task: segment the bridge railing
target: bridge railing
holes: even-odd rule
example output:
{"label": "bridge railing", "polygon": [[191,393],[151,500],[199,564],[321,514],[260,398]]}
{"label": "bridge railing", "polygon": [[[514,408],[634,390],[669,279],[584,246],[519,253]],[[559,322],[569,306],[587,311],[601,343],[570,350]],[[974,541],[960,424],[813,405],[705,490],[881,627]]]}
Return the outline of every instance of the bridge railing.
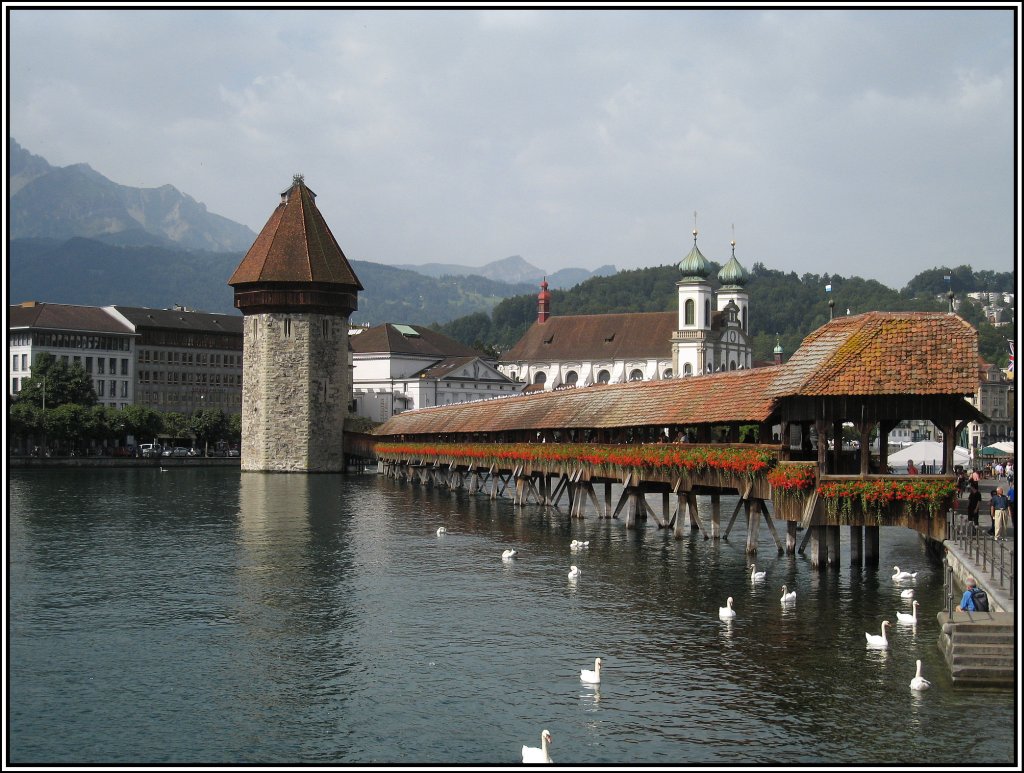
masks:
{"label": "bridge railing", "polygon": [[[1016,548],[1007,546],[1015,544],[997,540],[984,529],[980,528],[974,523],[961,517],[950,520],[948,527],[947,539],[955,544],[987,577],[990,583],[999,587],[1015,605],[1016,571]],[[955,607],[958,597],[948,604],[950,614]]]}

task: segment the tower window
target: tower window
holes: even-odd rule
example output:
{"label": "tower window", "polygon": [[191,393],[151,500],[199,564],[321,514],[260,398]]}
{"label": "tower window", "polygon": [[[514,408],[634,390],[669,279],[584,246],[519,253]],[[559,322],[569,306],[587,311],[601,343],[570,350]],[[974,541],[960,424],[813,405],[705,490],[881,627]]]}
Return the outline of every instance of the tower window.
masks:
{"label": "tower window", "polygon": [[284,335],[287,339],[291,337],[291,318],[284,318]]}
{"label": "tower window", "polygon": [[684,323],[687,325],[695,325],[695,305],[693,299],[686,299],[684,306]]}

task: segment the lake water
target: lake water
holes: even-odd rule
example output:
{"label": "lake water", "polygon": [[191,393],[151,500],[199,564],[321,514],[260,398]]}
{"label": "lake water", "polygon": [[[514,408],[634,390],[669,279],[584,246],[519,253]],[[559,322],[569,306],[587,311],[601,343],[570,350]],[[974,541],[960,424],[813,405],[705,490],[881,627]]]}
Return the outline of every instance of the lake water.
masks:
{"label": "lake water", "polygon": [[[756,562],[768,580],[751,584],[741,521],[727,541],[705,541],[697,531],[678,541],[652,522],[628,531],[622,518],[569,520],[565,513],[369,475],[266,475],[223,468],[15,471],[8,476],[8,763],[29,765],[120,764],[228,765],[520,764],[522,745],[539,746],[541,730],[550,729],[555,765],[637,763],[672,766],[855,765],[1014,765],[1018,760],[1016,692],[953,688],[937,644],[943,573],[914,531],[883,528],[880,568],[815,571],[805,556],[781,556],[763,527]],[[918,625],[896,625],[896,610],[910,611],[890,577],[893,564],[917,571]],[[864,631],[878,632],[883,618],[893,622],[888,651],[867,650]],[[934,687],[923,694],[908,689],[918,658]],[[603,681],[596,689],[578,680],[600,655]],[[783,583],[799,592],[796,607],[784,610],[779,602]],[[732,595],[737,618],[723,623],[717,612]],[[586,551],[570,553],[571,539],[589,539]],[[736,500],[723,496],[723,527]],[[520,552],[512,563],[500,560],[507,547]],[[583,572],[574,583],[566,575],[573,563]]]}

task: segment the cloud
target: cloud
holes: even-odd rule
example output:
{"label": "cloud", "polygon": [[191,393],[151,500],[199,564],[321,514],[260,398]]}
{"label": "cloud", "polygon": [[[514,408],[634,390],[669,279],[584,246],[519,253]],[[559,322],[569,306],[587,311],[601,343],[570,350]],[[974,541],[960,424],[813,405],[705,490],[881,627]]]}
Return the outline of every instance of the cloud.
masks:
{"label": "cloud", "polygon": [[119,183],[147,188],[170,183],[222,215],[260,229],[295,172],[303,172],[332,228],[349,257],[395,263],[442,261],[477,265],[514,253],[551,268],[613,264],[623,268],[674,263],[690,248],[694,209],[699,212],[702,251],[724,262],[735,224],[740,261],[786,270],[860,274],[899,287],[921,269],[971,260],[978,269],[1011,270],[1014,246],[1014,45],[1012,13],[981,10],[836,10],[341,10],[59,10],[10,12],[8,85],[10,132],[25,148],[56,165],[84,162]]}

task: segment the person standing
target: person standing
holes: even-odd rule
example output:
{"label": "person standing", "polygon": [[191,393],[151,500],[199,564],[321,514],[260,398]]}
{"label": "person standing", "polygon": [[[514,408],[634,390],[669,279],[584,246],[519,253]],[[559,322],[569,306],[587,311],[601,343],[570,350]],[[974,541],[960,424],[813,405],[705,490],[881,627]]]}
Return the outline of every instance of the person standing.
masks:
{"label": "person standing", "polygon": [[1014,529],[1016,528],[1015,509],[1015,488],[1012,479],[1009,483],[1006,493],[1006,498],[1008,502],[1008,511],[1010,524]]}
{"label": "person standing", "polygon": [[992,516],[993,526],[993,533],[996,541],[1004,541],[1005,535],[1008,506],[1008,501],[1003,492],[1002,487],[997,487],[991,497],[990,502],[990,511]]}
{"label": "person standing", "polygon": [[917,475],[918,473],[917,467],[914,464],[913,460],[908,459],[907,466],[907,475]]}
{"label": "person standing", "polygon": [[971,479],[968,488],[967,513],[969,522],[973,524],[975,528],[978,528],[979,522],[980,506],[982,499],[978,482]]}

